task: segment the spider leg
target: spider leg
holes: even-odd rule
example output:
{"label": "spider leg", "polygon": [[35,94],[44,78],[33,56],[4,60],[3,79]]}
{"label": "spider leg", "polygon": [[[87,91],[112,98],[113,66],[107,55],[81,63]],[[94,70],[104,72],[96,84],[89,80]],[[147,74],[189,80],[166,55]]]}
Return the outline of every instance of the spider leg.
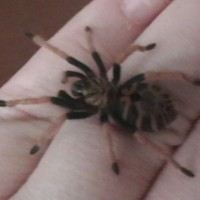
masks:
{"label": "spider leg", "polygon": [[68,113],[67,112],[67,117],[69,120],[78,119],[84,119],[89,117],[93,115],[98,111],[95,110],[84,110],[80,111],[72,111]]}
{"label": "spider leg", "polygon": [[113,140],[111,132],[109,131],[110,125],[108,123],[108,115],[105,113],[101,113],[101,117],[100,119],[102,123],[103,132],[105,133],[107,137],[108,143],[109,152],[111,160],[111,168],[113,172],[117,175],[121,174],[120,173],[120,169],[117,159],[116,155],[114,151]]}
{"label": "spider leg", "polygon": [[106,79],[107,81],[107,78],[105,66],[100,55],[97,51],[94,45],[93,40],[93,31],[91,27],[87,26],[85,29],[85,30],[87,34],[87,39],[89,47],[90,52],[91,50],[92,57],[97,65],[98,68],[100,73],[100,76]]}
{"label": "spider leg", "polygon": [[49,127],[49,129],[47,131],[48,134],[44,134],[46,135],[44,137],[39,139],[35,145],[31,148],[30,153],[31,155],[35,154],[40,150],[42,146],[46,146],[52,141],[55,136],[57,132],[60,128],[64,122],[65,120],[82,119],[86,118],[94,114],[94,112],[83,110],[81,111],[69,111],[68,113],[61,116],[57,118],[56,122],[53,126]]}
{"label": "spider leg", "polygon": [[56,121],[56,123],[47,130],[48,134],[48,135],[43,138],[39,139],[37,143],[31,148],[30,153],[30,154],[34,154],[38,152],[39,151],[41,146],[44,146],[44,144],[48,144],[54,137],[56,132],[61,126],[66,119],[81,119],[86,118],[96,113],[97,112],[93,107],[89,107],[87,104],[83,104],[83,102],[79,99],[75,99],[73,98],[64,91],[60,90],[57,97],[51,97],[47,96],[35,98],[18,99],[9,101],[1,100],[0,101],[0,107],[13,107],[19,105],[30,105],[46,103],[51,103],[67,108],[72,109],[68,113],[59,117]]}
{"label": "spider leg", "polygon": [[86,79],[86,76],[81,73],[73,71],[66,71],[65,73],[64,71],[63,77],[61,81],[64,85],[68,80],[68,78],[73,78]]}
{"label": "spider leg", "polygon": [[121,68],[120,64],[114,63],[113,68],[113,77],[111,81],[114,85],[118,85],[120,79],[121,73]]}
{"label": "spider leg", "polygon": [[32,147],[29,153],[32,155],[33,155],[40,151],[41,147],[47,146],[53,139],[55,136],[57,132],[60,128],[64,122],[67,118],[66,119],[66,115],[67,114],[63,115],[57,118],[55,123],[51,126],[50,126],[46,132],[47,134],[43,135],[45,136],[37,140],[36,144]]}
{"label": "spider leg", "polygon": [[0,100],[0,107],[12,107],[18,105],[28,105],[39,104],[51,102],[51,97],[45,96],[44,97],[32,98],[19,99],[7,101],[3,100]]}
{"label": "spider leg", "polygon": [[[97,51],[94,45],[93,41],[92,32],[93,34],[91,27],[88,27],[88,25],[85,29],[88,34],[87,33],[87,37],[89,48],[92,54],[92,56],[98,67],[100,72],[101,77],[103,77],[107,79],[106,70],[100,55]],[[114,63],[113,68],[113,76],[112,83],[116,85],[118,84],[120,77],[121,71],[121,67],[118,63]]]}
{"label": "spider leg", "polygon": [[0,100],[0,107],[13,107],[17,105],[30,105],[46,103],[52,103],[60,106],[63,107],[75,110],[85,109],[90,106],[86,105],[88,104],[84,104],[82,100],[73,98],[64,91],[62,90],[61,89],[58,93],[58,96],[54,97],[47,96],[41,97],[33,98],[17,99],[8,101],[2,100]]}
{"label": "spider leg", "polygon": [[121,63],[131,54],[137,51],[141,51],[142,52],[151,50],[155,48],[156,44],[154,43],[144,46],[138,45],[135,45],[130,47],[124,52],[120,55],[119,55],[117,59],[113,65],[113,78],[111,82],[115,85],[117,85],[119,83],[121,72],[121,65],[118,63]]}
{"label": "spider leg", "polygon": [[148,81],[160,80],[165,79],[181,79],[191,84],[195,85],[200,86],[200,79],[195,79],[194,77],[194,79],[190,77],[186,74],[182,72],[173,71],[171,72],[146,72],[144,75],[144,79]]}
{"label": "spider leg", "polygon": [[58,96],[55,97],[51,97],[51,102],[56,105],[66,108],[68,108],[74,110],[79,110],[88,109],[86,108],[90,109],[90,106],[86,104],[80,99],[76,99],[72,97],[64,91],[62,90],[61,89],[58,93]]}
{"label": "spider leg", "polygon": [[48,42],[40,36],[38,35],[34,35],[34,34],[30,32],[26,32],[25,34],[29,39],[33,40],[34,43],[41,47],[45,47],[46,48],[60,57],[64,59],[69,63],[73,65],[83,71],[88,77],[92,77],[92,78],[96,77],[95,73],[86,65],[80,61],[61,50]]}
{"label": "spider leg", "polygon": [[142,52],[151,50],[155,48],[156,47],[156,43],[152,43],[145,46],[137,45],[135,45],[131,46],[127,49],[123,53],[119,55],[116,61],[116,63],[121,63],[130,55],[137,51],[138,51]]}
{"label": "spider leg", "polygon": [[120,89],[131,88],[131,87],[134,83],[138,83],[144,81],[153,81],[167,79],[171,80],[172,79],[176,80],[177,79],[181,79],[186,82],[193,85],[200,86],[200,79],[196,78],[192,78],[190,77],[186,74],[182,72],[179,72],[175,71],[173,72],[148,72],[139,74],[130,79],[122,85],[121,85]]}
{"label": "spider leg", "polygon": [[168,160],[171,164],[178,169],[183,173],[189,177],[193,177],[195,176],[193,172],[190,170],[184,167],[174,159],[172,157],[169,152],[168,153],[165,149],[158,145],[154,143],[147,138],[143,135],[139,133],[134,133],[134,137],[136,138],[138,142],[144,145],[145,145],[151,149],[156,153],[160,154],[161,155]]}

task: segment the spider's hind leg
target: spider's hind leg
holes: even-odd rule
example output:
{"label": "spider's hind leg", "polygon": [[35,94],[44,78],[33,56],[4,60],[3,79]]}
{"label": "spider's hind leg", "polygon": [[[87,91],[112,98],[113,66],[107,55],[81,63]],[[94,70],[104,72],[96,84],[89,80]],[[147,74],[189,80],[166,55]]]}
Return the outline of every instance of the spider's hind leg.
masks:
{"label": "spider's hind leg", "polygon": [[107,138],[109,151],[111,162],[111,168],[113,172],[117,175],[121,174],[120,173],[120,169],[118,161],[116,154],[114,150],[112,134],[110,131],[111,124],[110,126],[108,123],[108,115],[105,113],[101,113],[101,117],[100,119],[102,123],[103,132],[106,134]]}
{"label": "spider's hind leg", "polygon": [[147,146],[148,147],[156,153],[161,155],[176,168],[182,172],[184,174],[189,177],[194,177],[195,175],[192,171],[184,167],[178,162],[174,159],[172,157],[168,151],[162,147],[154,143],[146,137],[144,136],[140,133],[134,133],[134,137],[136,138],[138,142],[142,144]]}
{"label": "spider's hind leg", "polygon": [[36,44],[41,47],[44,47],[53,53],[65,60],[70,64],[76,67],[86,74],[89,77],[95,77],[95,73],[85,64],[74,57],[71,56],[62,50],[53,45],[40,36],[38,35],[36,35],[30,32],[27,32],[24,34]]}
{"label": "spider's hind leg", "polygon": [[[99,69],[100,73],[102,77],[106,77],[106,72],[105,67],[100,55],[97,51],[94,44],[93,39],[93,31],[91,27],[87,26],[86,26],[85,30],[87,33],[87,38],[89,46],[89,48],[92,54],[92,56],[96,63]],[[156,44],[157,43],[152,43],[145,46],[139,45],[135,45],[131,46],[124,52],[120,55],[118,57],[114,65],[119,65],[119,63],[121,63],[131,54],[137,51],[141,51],[142,52],[151,50],[155,48]]]}
{"label": "spider's hind leg", "polygon": [[[57,118],[55,123],[51,126],[49,128],[47,131],[48,134],[45,134],[44,137],[40,138],[32,148],[31,147],[30,154],[35,154],[43,147],[47,146],[53,139],[57,133],[58,131],[65,121],[65,120],[82,119],[86,118],[92,115],[94,113],[86,111],[82,110],[84,111],[70,111],[67,113]],[[62,101],[62,105],[63,107],[63,103]],[[61,103],[59,102],[58,102],[59,104]]]}
{"label": "spider's hind leg", "polygon": [[144,79],[147,81],[163,80],[168,79],[168,80],[175,79],[182,79],[184,81],[190,83],[188,84],[192,84],[196,86],[200,86],[200,78],[192,78],[185,73],[184,72],[174,71],[165,71],[161,72],[147,72],[142,75],[144,75]]}

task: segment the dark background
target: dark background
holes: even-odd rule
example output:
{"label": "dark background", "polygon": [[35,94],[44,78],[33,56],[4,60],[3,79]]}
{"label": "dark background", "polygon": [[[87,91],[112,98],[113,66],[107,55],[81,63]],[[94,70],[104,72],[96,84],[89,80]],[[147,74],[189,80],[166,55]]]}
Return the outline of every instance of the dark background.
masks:
{"label": "dark background", "polygon": [[1,0],[0,11],[0,77],[0,87],[4,83],[31,57],[38,48],[29,41],[25,37],[23,33],[28,29],[34,30],[34,31],[46,36],[48,38],[50,37],[59,29],[73,16],[87,4],[92,0]]}

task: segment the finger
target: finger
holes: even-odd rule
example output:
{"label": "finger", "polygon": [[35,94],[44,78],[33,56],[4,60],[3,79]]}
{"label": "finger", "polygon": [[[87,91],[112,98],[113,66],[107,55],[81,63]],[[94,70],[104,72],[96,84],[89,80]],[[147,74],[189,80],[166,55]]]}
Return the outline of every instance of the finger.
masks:
{"label": "finger", "polygon": [[[82,177],[80,182],[78,179],[78,183],[76,181],[72,181],[71,184],[72,190],[67,191],[71,193],[68,195],[64,192],[63,194],[59,192],[59,197],[57,198],[62,198],[67,195],[67,196],[71,196],[75,195],[78,200],[80,195],[73,192],[77,186],[76,184],[81,184],[87,179],[91,180],[90,185],[91,186],[92,180],[94,178],[94,174],[98,173],[97,182],[96,184],[102,183],[102,177],[106,180],[108,176],[108,180],[111,184],[113,181],[116,183],[112,186],[111,191],[107,191],[106,193],[102,192],[102,186],[97,193],[94,191],[98,191],[94,187],[94,186],[86,188],[84,190],[81,194],[84,197],[81,199],[89,198],[86,196],[92,194],[95,198],[99,198],[103,195],[109,195],[113,190],[112,196],[113,194],[118,198],[122,198],[115,193],[116,189],[114,187],[117,182],[115,182],[117,180],[116,177],[112,176],[109,171],[106,166],[106,153],[101,151],[102,147],[101,145],[105,145],[103,139],[99,144],[94,141],[100,141],[101,135],[98,130],[98,125],[93,125],[83,122],[71,122],[65,125],[68,126],[63,128],[63,132],[61,132],[59,137],[55,141],[47,155],[46,155],[40,166],[29,180],[29,181],[25,186],[18,194],[15,198],[19,198],[23,199],[26,195],[25,193],[31,189],[31,197],[34,198],[32,195],[41,195],[34,192],[33,185],[35,189],[35,184],[39,182],[44,186],[44,182],[52,182],[46,176],[47,174],[50,179],[55,177],[55,171],[60,172],[58,173],[65,174],[68,180],[75,180],[79,177]],[[133,33],[127,36],[125,31],[121,33],[120,29],[115,28],[115,23],[114,26],[112,34],[116,32],[120,32],[123,37],[120,42],[119,47],[114,48],[115,39],[114,41],[111,36],[108,35],[110,47],[112,49],[115,49],[110,53],[116,54],[122,50],[127,44],[134,38],[129,38]],[[64,178],[63,180],[59,178],[58,183],[64,183],[63,187],[70,187],[65,185],[70,183],[65,181],[67,180]],[[49,164],[53,162],[54,163],[61,163],[55,158],[59,158],[63,160],[63,163],[50,167]],[[131,179],[128,179],[128,173],[125,177],[124,181],[124,185],[123,190],[126,184],[126,187]],[[59,146],[62,147],[66,145],[67,147],[64,152],[59,150],[57,144],[61,144]],[[62,137],[66,137],[66,131],[69,133],[65,141],[68,144],[64,143],[62,144],[59,142],[63,141]],[[87,163],[82,162],[85,154],[87,156],[84,158],[92,158]],[[93,137],[89,140],[85,137],[88,133],[92,133]],[[105,26],[105,22],[103,23],[98,22],[98,27]],[[66,154],[71,155],[65,160],[63,153]],[[45,179],[41,179],[41,176],[37,176],[44,173]],[[117,20],[117,28],[121,24],[120,20]],[[76,137],[81,137],[77,140],[74,136],[74,132],[76,132]],[[77,144],[77,148],[72,148],[73,144]],[[65,163],[72,163],[66,168]],[[107,21],[110,14],[110,10],[108,15],[106,17]],[[43,189],[45,192],[48,187],[43,187]],[[68,177],[68,173],[72,173],[73,176],[69,176]],[[136,165],[138,162],[132,160],[131,162],[134,162]],[[103,165],[99,165],[99,161],[101,161]],[[96,149],[97,144],[98,148],[94,153],[94,149]],[[140,147],[136,154],[141,151]],[[51,192],[56,192],[57,189],[56,186],[54,191]],[[91,145],[96,147],[91,149]],[[129,146],[130,150],[132,150],[132,146]],[[69,26],[74,27],[71,23]],[[105,50],[109,49],[109,45]],[[128,194],[132,196],[132,192]],[[59,34],[63,36],[62,32]],[[77,128],[77,124],[80,128]],[[97,130],[97,131],[93,132],[93,130]],[[84,154],[80,153],[84,151]],[[105,155],[105,156],[101,157],[101,155]],[[48,195],[47,198],[51,198]],[[94,19],[98,21],[97,18]],[[44,170],[45,167],[46,173]],[[53,173],[50,171],[53,170]],[[55,39],[54,41],[56,41],[56,37]],[[116,48],[118,51],[116,52]],[[58,157],[55,155],[59,155]],[[72,22],[75,23],[75,21]],[[154,15],[155,17],[155,12]]]}
{"label": "finger", "polygon": [[[88,64],[92,63],[87,51],[84,50],[85,41],[83,36],[82,27],[89,24],[93,24],[100,29],[105,30],[105,32],[98,31],[97,35],[96,42],[108,66],[115,56],[120,52],[141,33],[158,13],[167,5],[165,1],[161,3],[158,1],[151,5],[144,3],[143,7],[140,7],[140,3],[131,6],[135,12],[134,16],[131,14],[127,14],[132,12],[128,3],[128,1],[123,2],[123,9],[121,9],[121,1],[110,1],[109,3],[106,1],[94,1],[55,36],[51,41],[65,50],[70,50],[71,55],[76,55],[79,59],[83,59]],[[30,60],[29,63],[4,86],[1,91],[1,96],[10,98],[19,97],[35,96],[53,94],[61,87],[58,78],[63,71],[72,67],[46,50],[44,48]],[[33,170],[37,160],[27,160],[26,156],[22,156],[27,152],[24,147],[29,145],[27,143],[21,142],[20,150],[16,151],[16,149],[19,149],[19,145],[13,144],[10,146],[4,146],[3,153],[10,148],[10,152],[16,152],[11,159],[9,159],[6,155],[4,162],[8,164],[2,170],[2,174],[4,174],[6,168],[7,175],[11,171],[15,172],[5,178],[6,183],[2,187],[2,196],[6,197],[12,194],[26,179],[28,174]],[[49,106],[46,106],[37,108],[21,108],[17,110],[6,109],[2,115],[6,120],[21,113],[21,117],[25,112],[25,116],[34,116],[35,118],[51,116],[52,114],[59,115],[64,112],[61,109]],[[44,122],[40,124],[40,126],[33,124],[33,128],[29,123],[22,136],[29,136],[42,131],[40,130],[45,128]],[[149,8],[149,12],[147,16],[145,11],[143,16],[141,11],[136,12],[135,6],[141,8]],[[76,125],[77,131],[72,122],[73,127],[68,129],[81,134],[81,128]],[[115,33],[119,33],[120,39],[119,45],[117,42],[119,39]],[[109,10],[105,10],[105,4],[111,8]],[[140,15],[139,25],[137,22],[137,15]],[[129,9],[124,15],[124,10],[128,6]],[[15,141],[15,136],[9,138],[9,139]],[[100,45],[100,41],[104,41],[102,45]],[[107,31],[112,27],[111,32]],[[71,39],[76,36],[76,40]],[[10,132],[13,132],[20,129],[17,129]],[[13,158],[19,158],[16,160],[12,159]],[[136,25],[132,22],[136,21]],[[80,48],[80,52],[76,50]],[[32,131],[29,131],[29,126]],[[24,125],[21,123],[20,127]],[[18,169],[20,167],[20,174]],[[68,41],[65,43],[62,41]],[[4,136],[6,135],[6,130]],[[20,166],[18,164],[20,162]]]}
{"label": "finger", "polygon": [[[58,176],[58,171],[63,171],[66,177],[61,177],[57,179],[56,185],[63,189],[71,186],[69,190],[59,194],[59,198],[64,198],[68,197],[76,199],[100,198],[119,199],[126,197],[126,199],[137,199],[144,198],[154,182],[154,177],[160,168],[161,164],[154,154],[136,143],[129,142],[130,138],[124,140],[123,137],[117,136],[115,143],[120,162],[122,169],[122,173],[119,179],[111,175],[108,169],[109,158],[106,154],[105,143],[102,139],[101,131],[97,131],[96,125],[90,125],[88,120],[88,124],[84,122],[74,122],[63,128],[42,161],[40,166],[32,176],[28,185],[18,193],[18,198],[23,198],[28,190],[29,191],[39,182],[37,176],[43,174],[44,178],[40,179],[40,183],[35,190],[39,190],[42,186],[42,191],[47,191],[47,187],[44,186],[47,180],[48,184],[52,178],[54,181]],[[177,16],[177,9],[182,5],[182,1],[178,1],[175,7],[170,7],[152,25],[142,36],[139,40],[143,42],[158,39],[158,44],[163,45],[159,49],[151,52],[147,55],[139,55],[129,59],[124,64],[124,70],[128,69],[124,76],[124,80],[129,74],[138,73],[132,67],[138,62],[142,68],[137,68],[138,72],[144,69],[153,70],[151,69],[159,70],[159,68],[165,69],[176,69],[175,67],[190,71],[188,68],[188,63],[184,63],[180,58],[187,59],[184,55],[189,55],[190,60],[192,57],[196,62],[191,61],[196,67],[199,62],[199,58],[194,57],[193,53],[197,56],[195,52],[199,47],[194,44],[195,48],[191,54],[191,49],[183,48],[182,39],[180,36],[184,33],[184,39],[193,44],[193,38],[194,34],[192,30],[188,34],[188,29],[185,25],[185,19],[183,22],[181,17],[187,13],[193,13],[193,8],[189,11],[187,6],[181,11],[180,20],[174,20]],[[177,170],[171,167],[170,173],[166,173],[166,178],[171,173],[170,177],[174,179],[175,185],[169,186],[174,188],[174,194],[176,191],[176,186],[183,182],[188,181],[185,185],[184,190],[179,191],[179,198],[183,196],[183,191],[187,191],[188,183],[191,187],[191,181]],[[158,195],[160,190],[156,190],[152,199],[165,197],[170,192],[166,192],[167,184],[162,190],[162,196]],[[52,166],[51,169],[47,169],[51,162],[60,163],[61,158],[66,165],[60,165],[57,167]],[[190,166],[185,153],[182,158],[184,164]],[[178,41],[172,52],[172,44],[168,44],[170,40]],[[163,24],[168,21],[168,26],[166,26],[165,33],[161,34],[163,30]],[[174,52],[184,53],[175,59]],[[197,18],[195,14],[190,18],[188,26],[194,20],[193,17]],[[198,139],[195,143],[193,139],[193,143],[198,150]],[[82,130],[73,128],[79,124]],[[58,191],[56,187],[50,195],[54,194]],[[79,193],[77,194],[77,188],[84,188]],[[183,32],[183,28],[179,30],[182,22],[185,32]],[[195,35],[195,41],[197,39],[199,30]],[[58,143],[62,148],[57,151]],[[178,182],[177,184],[176,177],[181,177]],[[76,136],[74,136],[73,130],[76,130]],[[196,29],[196,22],[192,28]],[[172,34],[175,29],[177,34]],[[169,62],[169,57],[174,59]],[[65,152],[70,152],[66,157]],[[173,19],[173,24],[169,21]],[[62,149],[67,149],[63,153]],[[190,99],[190,96],[185,97]],[[79,139],[76,138],[78,134]],[[190,37],[192,35],[192,41]],[[181,132],[181,127],[179,127]]]}
{"label": "finger", "polygon": [[[151,26],[145,34],[145,40],[157,39],[157,49],[152,54],[156,53],[156,56],[147,57],[145,62],[140,63],[141,59],[140,57],[134,64],[138,65],[138,69],[145,70],[178,70],[196,78],[200,77],[199,62],[200,64],[199,51],[200,51],[199,40],[200,24],[198,20],[199,12],[200,2],[195,0],[189,2],[185,0],[183,1],[178,0],[171,4],[166,11],[171,11],[169,12],[163,12],[161,16],[154,22],[154,26]],[[199,120],[197,120],[196,125],[191,130],[185,141],[175,153],[175,158],[189,168],[195,173],[195,176],[192,180],[184,176],[176,170],[173,166],[169,165],[166,166],[156,180],[149,189],[150,193],[144,197],[148,200],[173,199],[180,199],[184,200],[189,199],[198,199],[199,195],[199,190],[198,190],[200,183],[199,178],[200,166],[199,155],[200,151],[199,144],[200,139],[199,132],[200,129],[199,124]],[[199,103],[199,88],[192,87],[175,82],[169,84],[169,89],[185,103],[181,105],[179,102],[179,110],[192,119],[199,115],[200,110]],[[180,118],[175,126],[182,137],[187,131],[190,124],[189,122],[181,117]],[[132,63],[130,59],[126,65]],[[132,73],[128,70],[127,68],[127,73]],[[162,22],[166,25],[161,26]]]}

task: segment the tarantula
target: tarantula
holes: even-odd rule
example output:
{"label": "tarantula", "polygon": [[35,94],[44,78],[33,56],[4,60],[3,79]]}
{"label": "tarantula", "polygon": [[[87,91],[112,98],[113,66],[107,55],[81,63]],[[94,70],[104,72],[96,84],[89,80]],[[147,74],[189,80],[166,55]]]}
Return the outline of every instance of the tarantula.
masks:
{"label": "tarantula", "polygon": [[[66,119],[70,120],[87,118],[98,113],[100,114],[100,120],[105,131],[108,135],[109,132],[106,126],[109,122],[109,118],[111,118],[127,132],[133,135],[141,142],[147,145],[157,152],[161,154],[177,168],[186,175],[190,177],[194,177],[194,173],[181,165],[175,160],[159,146],[155,144],[140,133],[155,133],[163,130],[171,123],[175,120],[178,114],[171,96],[166,90],[153,82],[154,80],[167,78],[178,79],[180,78],[186,81],[190,84],[199,85],[199,81],[190,79],[187,75],[181,72],[148,72],[139,74],[134,76],[123,84],[120,84],[121,67],[119,63],[130,54],[136,51],[148,51],[153,49],[157,45],[153,43],[146,46],[135,45],[128,49],[120,59],[113,64],[113,77],[111,81],[107,77],[105,66],[98,51],[95,48],[93,42],[93,32],[91,27],[86,27],[85,30],[87,34],[88,44],[93,58],[99,70],[99,77],[85,64],[52,45],[39,36],[29,32],[25,34],[38,45],[47,48],[83,72],[67,71],[64,73],[64,77],[62,81],[65,82],[67,78],[72,77],[79,79],[73,83],[71,90],[72,96],[65,91],[60,90],[57,96],[15,100],[8,101],[0,100],[0,106],[14,106],[20,104],[33,104],[49,102],[68,109],[68,112],[63,116],[58,119],[58,124],[63,122]],[[117,175],[121,172],[112,146],[112,142],[110,141],[109,146],[111,157],[112,169]],[[38,152],[40,148],[40,144],[37,144],[31,148],[30,154],[34,154]],[[113,138],[107,137],[111,140]]]}

